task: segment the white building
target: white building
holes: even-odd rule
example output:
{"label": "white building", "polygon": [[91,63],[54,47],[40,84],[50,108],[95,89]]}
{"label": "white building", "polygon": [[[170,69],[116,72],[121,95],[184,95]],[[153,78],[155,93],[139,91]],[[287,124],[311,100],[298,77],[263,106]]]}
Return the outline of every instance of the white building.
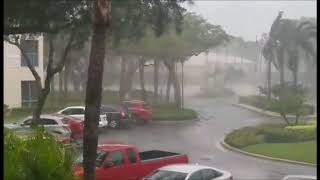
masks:
{"label": "white building", "polygon": [[[31,72],[27,66],[24,59],[21,54],[21,52],[16,46],[12,45],[5,41],[4,42],[4,104],[8,104],[9,108],[13,108],[25,106],[30,106],[36,99],[36,93],[37,95],[35,80]],[[26,51],[41,79],[43,80],[44,73],[43,71],[44,43],[44,39],[41,35],[37,40],[22,40],[21,44]]]}

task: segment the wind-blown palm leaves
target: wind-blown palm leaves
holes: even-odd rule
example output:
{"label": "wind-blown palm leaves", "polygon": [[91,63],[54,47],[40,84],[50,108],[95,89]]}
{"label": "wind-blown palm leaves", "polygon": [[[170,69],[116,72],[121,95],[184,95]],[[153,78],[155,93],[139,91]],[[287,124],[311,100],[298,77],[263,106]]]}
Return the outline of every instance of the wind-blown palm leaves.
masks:
{"label": "wind-blown palm leaves", "polygon": [[[316,63],[316,58],[317,54],[315,50],[315,46],[312,41],[316,39],[317,35],[316,36],[317,29],[316,25],[309,21],[303,20],[282,19],[282,12],[280,12],[271,27],[268,40],[263,49],[263,54],[266,59],[273,62],[275,66],[280,72],[280,83],[283,84],[284,82],[284,66],[286,65],[293,75],[293,82],[296,86],[298,82],[298,72],[299,62],[304,52],[307,57],[312,57],[307,59],[312,59],[312,63]],[[285,54],[286,54],[288,58],[285,58]],[[276,58],[273,56],[276,55]]]}

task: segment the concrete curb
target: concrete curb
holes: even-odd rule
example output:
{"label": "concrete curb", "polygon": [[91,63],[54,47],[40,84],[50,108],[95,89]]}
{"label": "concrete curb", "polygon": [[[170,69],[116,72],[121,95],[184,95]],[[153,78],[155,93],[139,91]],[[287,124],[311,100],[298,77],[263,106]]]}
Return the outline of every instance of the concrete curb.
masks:
{"label": "concrete curb", "polygon": [[[248,105],[238,103],[234,103],[231,105],[236,106],[237,106],[248,110],[262,114],[268,116],[275,117],[280,117],[278,118],[282,117],[278,114],[270,111],[266,111],[262,109],[258,108]],[[317,118],[317,116],[315,113],[314,115],[302,116],[299,118],[312,119]],[[286,117],[291,118],[295,118],[295,116],[293,115],[289,115]]]}
{"label": "concrete curb", "polygon": [[276,158],[263,155],[247,152],[237,148],[233,147],[229,145],[228,145],[224,140],[220,142],[221,145],[227,149],[229,149],[229,150],[244,154],[244,155],[251,156],[263,159],[267,159],[268,160],[284,162],[294,164],[309,166],[313,167],[317,167],[317,164],[308,163],[304,162],[295,161],[286,159]]}

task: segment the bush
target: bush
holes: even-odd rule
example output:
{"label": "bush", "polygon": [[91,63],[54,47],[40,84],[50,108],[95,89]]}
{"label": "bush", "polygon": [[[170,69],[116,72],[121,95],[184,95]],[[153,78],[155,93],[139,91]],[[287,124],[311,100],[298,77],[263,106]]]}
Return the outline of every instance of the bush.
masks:
{"label": "bush", "polygon": [[304,127],[302,128],[298,126],[296,127],[288,126],[290,127],[283,128],[279,127],[273,128],[267,128],[263,130],[264,138],[265,138],[265,142],[270,143],[285,143],[296,142],[312,140],[316,139],[316,128],[312,127],[314,128]]}
{"label": "bush", "polygon": [[22,139],[16,135],[11,131],[5,128],[4,133],[4,180],[9,180],[13,179],[18,180],[34,179],[59,180],[71,180],[75,179],[71,168],[72,166],[73,160],[70,152],[66,151],[62,146],[56,143],[55,139],[51,136],[37,129],[34,134],[30,137]]}
{"label": "bush", "polygon": [[262,143],[287,143],[314,140],[316,139],[317,131],[315,125],[288,126],[287,127],[282,124],[263,124],[253,127],[246,127],[235,130],[227,135],[225,139],[225,142],[230,145],[238,148],[242,148],[251,145]]}
{"label": "bush", "polygon": [[225,142],[230,145],[238,148],[242,148],[247,146],[256,144],[264,142],[263,141],[263,136],[261,136],[261,134],[260,129],[259,129],[255,127],[245,127],[236,130],[228,134],[225,139]]}

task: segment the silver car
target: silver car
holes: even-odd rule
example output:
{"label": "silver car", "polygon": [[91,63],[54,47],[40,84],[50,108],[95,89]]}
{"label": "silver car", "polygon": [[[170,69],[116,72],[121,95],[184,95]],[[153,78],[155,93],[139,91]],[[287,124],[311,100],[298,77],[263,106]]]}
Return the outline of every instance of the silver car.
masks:
{"label": "silver car", "polygon": [[162,167],[158,169],[143,179],[146,180],[232,180],[233,178],[230,172],[229,172],[219,169],[211,167],[194,164],[177,164],[173,165],[170,165]]}
{"label": "silver car", "polygon": [[[47,132],[57,134],[62,134],[67,137],[68,133],[70,137],[71,135],[71,131],[69,127],[68,121],[67,121],[62,117],[55,116],[51,115],[41,115],[40,118],[40,124],[43,125],[44,128]],[[4,127],[14,130],[24,129],[28,129],[32,126],[31,125],[32,116],[30,116],[24,119],[19,123],[4,124]]]}
{"label": "silver car", "polygon": [[281,180],[316,180],[317,178],[316,176],[312,176],[300,175],[289,175],[285,177]]}

